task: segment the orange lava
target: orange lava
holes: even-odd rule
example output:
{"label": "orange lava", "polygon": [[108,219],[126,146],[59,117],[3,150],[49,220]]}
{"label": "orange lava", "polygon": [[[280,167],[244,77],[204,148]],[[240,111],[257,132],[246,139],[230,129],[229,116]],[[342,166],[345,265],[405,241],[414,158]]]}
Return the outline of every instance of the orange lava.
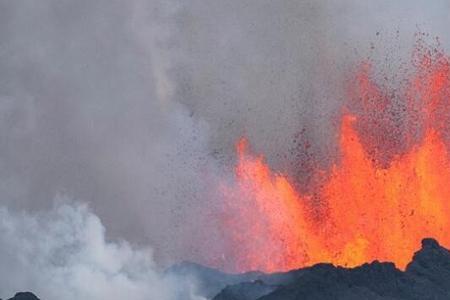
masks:
{"label": "orange lava", "polygon": [[379,132],[363,132],[367,115],[376,110],[384,111],[390,101],[370,77],[370,64],[364,63],[356,76],[356,86],[350,93],[361,101],[362,111],[343,113],[339,140],[340,157],[327,172],[324,182],[312,196],[298,192],[288,176],[270,169],[262,155],[255,155],[250,152],[247,140],[243,137],[237,144],[236,185],[228,185],[223,189],[229,214],[223,216],[226,237],[232,246],[229,253],[235,264],[231,269],[236,271],[259,270],[270,272],[288,270],[324,262],[350,267],[375,260],[394,262],[401,269],[405,268],[424,237],[435,237],[443,246],[450,247],[450,161],[445,136],[448,132],[446,126],[446,112],[450,112],[450,76],[449,59],[440,52],[419,51],[415,57],[415,68],[402,95],[408,115],[420,124],[415,134],[407,133],[403,143],[406,147],[389,156],[388,163],[382,165],[369,149],[379,149],[377,142],[388,134],[393,125],[381,117],[376,118],[381,124]]}

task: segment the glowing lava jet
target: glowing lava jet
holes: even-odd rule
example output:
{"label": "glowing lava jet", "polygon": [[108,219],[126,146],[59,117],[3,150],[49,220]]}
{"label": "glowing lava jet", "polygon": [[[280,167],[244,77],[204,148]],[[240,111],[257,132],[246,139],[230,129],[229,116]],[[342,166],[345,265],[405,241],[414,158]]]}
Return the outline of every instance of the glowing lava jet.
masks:
{"label": "glowing lava jet", "polygon": [[[321,262],[328,262],[338,265],[353,266],[374,260],[392,261],[400,268],[404,268],[424,237],[435,237],[446,247],[450,247],[450,163],[446,135],[449,131],[447,127],[450,108],[450,59],[440,51],[420,46],[413,55],[414,70],[402,92],[404,114],[402,124],[410,125],[403,134],[402,149],[389,156],[385,163],[381,163],[383,155],[380,151],[383,135],[389,135],[397,124],[383,115],[370,119],[369,115],[378,110],[384,115],[392,103],[387,95],[370,77],[371,68],[369,63],[363,63],[356,75],[356,84],[350,91],[350,98],[358,99],[359,109],[347,110],[342,116],[339,141],[340,157],[327,173],[325,181],[315,193],[321,202],[312,201],[312,196],[298,192],[287,175],[272,171],[266,164],[263,155],[255,155],[250,152],[247,140],[243,137],[237,144],[238,161],[236,168],[237,186],[224,186],[223,190],[229,213],[223,216],[223,220],[226,236],[232,246],[230,255],[235,264],[231,269],[241,271],[257,269],[270,272],[287,270],[306,266]],[[370,122],[379,122],[376,127]]]}

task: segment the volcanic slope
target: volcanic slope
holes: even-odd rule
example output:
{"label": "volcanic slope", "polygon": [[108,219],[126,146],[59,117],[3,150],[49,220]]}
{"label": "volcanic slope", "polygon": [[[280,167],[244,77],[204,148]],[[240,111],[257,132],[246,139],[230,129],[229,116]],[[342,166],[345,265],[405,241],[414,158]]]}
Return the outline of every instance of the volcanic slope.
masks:
{"label": "volcanic slope", "polygon": [[356,299],[450,299],[450,251],[440,246],[436,240],[428,238],[422,241],[422,248],[414,254],[412,261],[408,264],[405,271],[398,270],[393,263],[376,261],[353,268],[348,269],[327,264],[318,264],[311,267],[288,272],[269,275],[263,275],[251,282],[246,282],[228,286],[212,299],[217,300],[283,300],[306,299],[343,299],[347,300]]}

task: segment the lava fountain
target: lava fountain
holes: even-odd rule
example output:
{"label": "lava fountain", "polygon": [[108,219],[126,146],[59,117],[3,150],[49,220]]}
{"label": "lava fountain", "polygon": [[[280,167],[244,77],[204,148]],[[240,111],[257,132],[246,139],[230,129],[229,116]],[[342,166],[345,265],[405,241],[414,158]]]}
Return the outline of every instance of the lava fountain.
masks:
{"label": "lava fountain", "polygon": [[[450,108],[450,59],[441,51],[418,43],[412,59],[413,70],[401,91],[401,107],[392,100],[392,91],[380,86],[371,77],[372,68],[370,63],[364,62],[357,70],[349,90],[349,104],[343,110],[338,141],[340,150],[339,159],[326,171],[316,171],[324,174],[324,182],[311,194],[300,193],[289,176],[270,169],[262,155],[252,153],[249,143],[245,137],[237,141],[236,150],[238,159],[235,169],[236,185],[225,185],[221,187],[227,209],[221,219],[226,232],[225,237],[231,246],[230,253],[234,271],[259,270],[270,272],[287,270],[324,262],[350,267],[374,260],[391,261],[403,269],[410,260],[411,254],[419,247],[421,239],[428,236],[438,239],[445,247],[450,248],[450,164],[447,135],[449,131],[447,127]],[[392,117],[392,111],[401,111],[400,116]]]}

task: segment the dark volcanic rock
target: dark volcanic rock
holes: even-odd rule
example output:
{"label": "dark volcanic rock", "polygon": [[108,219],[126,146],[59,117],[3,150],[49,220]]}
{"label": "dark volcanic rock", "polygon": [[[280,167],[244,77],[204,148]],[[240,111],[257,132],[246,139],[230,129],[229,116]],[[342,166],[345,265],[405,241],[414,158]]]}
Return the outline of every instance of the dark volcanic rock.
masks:
{"label": "dark volcanic rock", "polygon": [[432,239],[424,239],[422,242],[422,249],[414,254],[413,260],[408,265],[406,269],[406,273],[420,283],[429,286],[433,286],[437,289],[440,289],[448,295],[448,299],[450,299],[450,251],[440,246],[436,240]]}
{"label": "dark volcanic rock", "polygon": [[294,283],[281,287],[267,296],[259,299],[347,299],[398,299],[403,290],[407,290],[408,285],[403,273],[390,263],[384,263],[375,262],[352,269],[339,268],[329,264],[319,264],[307,269],[303,276]]}
{"label": "dark volcanic rock", "polygon": [[28,292],[18,292],[20,293],[16,293],[14,297],[9,299],[10,300],[38,300],[40,299],[33,294],[34,293]]}
{"label": "dark volcanic rock", "polygon": [[348,269],[327,264],[319,264],[312,267],[280,274],[266,275],[260,275],[257,282],[241,283],[226,287],[213,300],[286,300],[309,299],[343,299],[347,300],[358,299],[450,299],[450,251],[442,247],[434,239],[424,239],[420,250],[414,254],[413,259],[404,272],[396,268],[393,263],[381,263],[377,261],[354,268]]}

